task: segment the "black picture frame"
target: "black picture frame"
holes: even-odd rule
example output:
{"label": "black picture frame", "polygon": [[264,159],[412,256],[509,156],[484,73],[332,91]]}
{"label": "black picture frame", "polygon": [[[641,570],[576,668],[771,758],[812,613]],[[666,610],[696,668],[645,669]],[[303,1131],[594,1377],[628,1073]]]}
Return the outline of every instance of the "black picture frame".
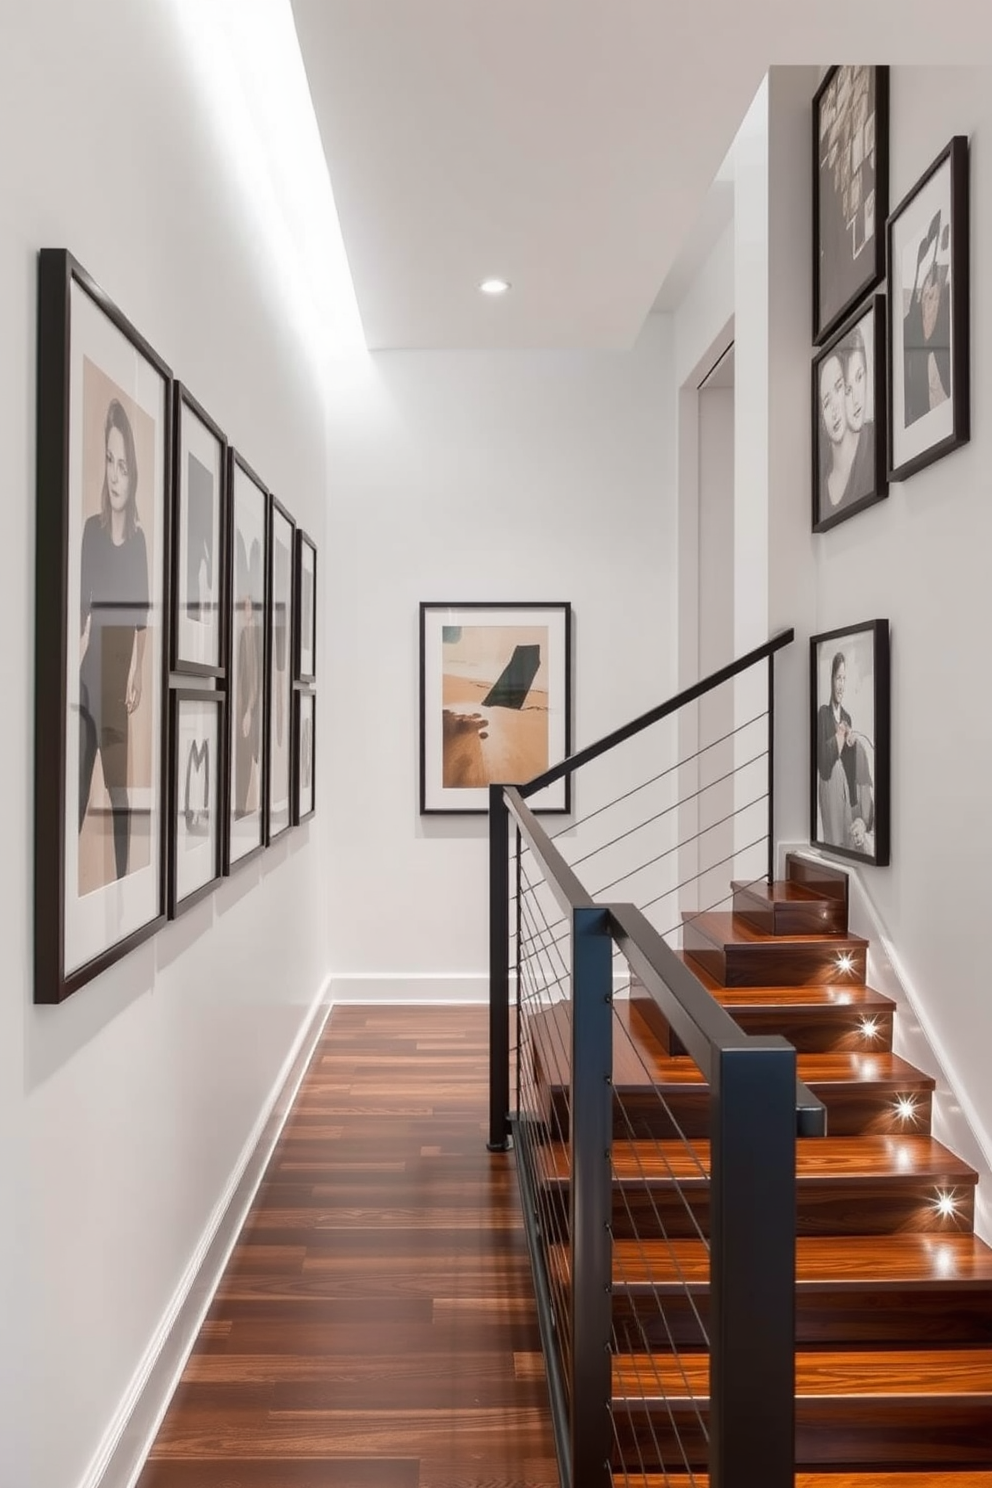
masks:
{"label": "black picture frame", "polygon": [[174,429],[171,551],[173,555],[170,600],[170,662],[172,672],[221,679],[226,676],[227,566],[228,442],[223,432],[185,385],[176,380],[173,399]]}
{"label": "black picture frame", "polygon": [[270,493],[269,504],[269,539],[266,623],[268,675],[266,727],[268,741],[265,804],[265,831],[267,843],[272,843],[292,826],[292,719],[294,616],[295,520],[286,508]]}
{"label": "black picture frame", "polygon": [[885,249],[883,229],[888,213],[889,179],[889,69],[884,66],[833,66],[828,70],[812,101],[813,344],[822,344],[872,288],[885,277]]}
{"label": "black picture frame", "polygon": [[888,479],[902,481],[970,440],[969,150],[967,136],[954,136],[895,209],[887,223],[889,346],[889,416]]}
{"label": "black picture frame", "polygon": [[813,358],[811,387],[812,421],[812,530],[821,533],[881,500],[888,494],[887,464],[886,327],[885,296],[877,294],[860,306]]}
{"label": "black picture frame", "polygon": [[[222,878],[224,866],[224,841],[227,803],[224,779],[227,759],[226,694],[215,687],[176,687],[170,690],[170,783],[169,794],[168,915],[172,920],[208,896]],[[212,726],[202,727],[203,716],[214,714]],[[196,730],[195,712],[200,711],[201,727]],[[214,828],[212,842],[210,836],[211,822]],[[198,840],[206,834],[206,843]]]}
{"label": "black picture frame", "polygon": [[265,824],[268,741],[267,717],[268,671],[267,632],[269,566],[269,490],[237,450],[230,448],[228,460],[227,619],[226,628],[228,705],[224,871],[226,875],[256,857],[266,847]]}
{"label": "black picture frame", "polygon": [[876,867],[890,864],[890,659],[888,620],[874,619],[810,637],[810,843],[832,854]]}
{"label": "black picture frame", "polygon": [[316,694],[311,688],[300,687],[293,691],[293,826],[300,825],[314,816],[316,804]]}
{"label": "black picture frame", "polygon": [[162,359],[66,248],[44,248],[38,255],[38,287],[34,942],[34,1001],[57,1004],[154,934],[165,920],[167,748],[166,691],[169,575],[169,495],[171,488],[172,373]]}
{"label": "black picture frame", "polygon": [[[571,606],[566,602],[422,602],[420,606],[420,814],[484,814],[488,809],[489,783],[526,784],[570,754],[572,734],[571,645]],[[567,776],[527,799],[532,811],[566,815],[571,809],[571,778]]]}
{"label": "black picture frame", "polygon": [[296,541],[294,591],[294,681],[311,685],[316,679],[316,612],[317,548],[312,538],[301,528],[296,529]]}

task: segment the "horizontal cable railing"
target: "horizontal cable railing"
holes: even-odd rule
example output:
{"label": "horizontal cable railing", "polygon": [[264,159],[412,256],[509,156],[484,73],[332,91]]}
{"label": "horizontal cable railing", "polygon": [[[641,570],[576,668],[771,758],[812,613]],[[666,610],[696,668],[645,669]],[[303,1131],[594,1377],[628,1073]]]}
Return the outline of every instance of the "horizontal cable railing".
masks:
{"label": "horizontal cable railing", "polygon": [[[520,789],[491,786],[491,1147],[513,1138],[523,1198],[563,1485],[590,1488],[650,1475],[692,1483],[704,1471],[712,1488],[782,1488],[793,1481],[793,1358],[796,1134],[823,1134],[824,1107],[796,1078],[796,1052],[784,1039],[747,1037],[685,964],[682,934],[732,897],[718,891],[716,876],[762,879],[772,858],[773,657],[791,631]],[[568,770],[602,765],[658,727],[668,734],[641,751],[643,779],[617,770],[621,786],[550,836],[523,799]],[[509,993],[515,987],[515,1108],[510,1112]],[[728,684],[732,699],[672,731],[678,710],[700,711]],[[759,699],[745,674],[767,661],[767,695]],[[658,1047],[679,1058],[660,1067]]]}

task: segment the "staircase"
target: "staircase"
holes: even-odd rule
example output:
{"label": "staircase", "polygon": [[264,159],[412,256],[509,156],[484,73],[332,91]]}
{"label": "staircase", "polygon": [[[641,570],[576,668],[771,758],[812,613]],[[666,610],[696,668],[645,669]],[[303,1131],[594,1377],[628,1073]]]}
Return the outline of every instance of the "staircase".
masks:
{"label": "staircase", "polygon": [[[865,985],[867,942],[847,932],[847,875],[791,856],[783,883],[734,886],[733,912],[686,917],[681,958],[747,1033],[782,1033],[798,1050],[798,1075],[828,1107],[828,1136],[797,1141],[796,1488],[992,1488],[992,1251],[972,1233],[977,1174],[930,1135],[933,1080],[891,1052],[894,1004]],[[706,1473],[708,1250],[697,1232],[708,1224],[707,1088],[650,997],[633,986],[630,1002],[617,1002],[614,1044],[613,1271],[615,1482],[634,1488],[705,1488]],[[534,1062],[547,1128],[556,1137],[543,1148],[542,1181],[562,1217],[568,1210],[567,1096],[568,1003],[532,1015]],[[567,1284],[568,1257],[553,1246],[548,1265]]]}

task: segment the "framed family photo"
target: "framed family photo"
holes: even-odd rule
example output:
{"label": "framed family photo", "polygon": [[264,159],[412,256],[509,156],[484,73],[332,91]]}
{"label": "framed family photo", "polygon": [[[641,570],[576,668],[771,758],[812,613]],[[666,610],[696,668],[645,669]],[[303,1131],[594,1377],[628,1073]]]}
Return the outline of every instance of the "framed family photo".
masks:
{"label": "framed family photo", "polygon": [[171,447],[171,372],[155,352],[65,249],[42,249],[39,258],[36,617],[35,882],[35,1002],[59,1002],[156,931],[165,915],[164,788],[165,764],[166,586]]}
{"label": "framed family photo", "polygon": [[233,451],[229,461],[229,539],[228,543],[227,626],[230,659],[228,720],[228,803],[224,858],[225,873],[251,858],[265,847],[263,809],[267,756],[267,732],[264,726],[267,689],[266,610],[269,540],[268,491],[241,456]]}
{"label": "framed family photo", "polygon": [[877,866],[888,866],[890,851],[890,685],[888,620],[878,619],[813,636],[810,641],[810,767],[811,843],[838,855]]}
{"label": "framed family photo", "polygon": [[875,295],[842,326],[812,362],[813,531],[822,532],[887,496],[887,451],[885,435],[885,308],[883,295]]}
{"label": "framed family photo", "polygon": [[172,527],[173,568],[171,606],[171,669],[175,671],[223,678],[224,672],[222,577],[225,571],[223,547],[226,531],[225,510],[227,470],[227,445],[224,435],[183,385],[175,384],[175,437]]}
{"label": "framed family photo", "polygon": [[969,334],[969,229],[968,140],[956,135],[894,211],[888,223],[889,401],[889,479],[902,480],[966,442],[970,436]]}
{"label": "framed family photo", "polygon": [[294,693],[294,770],[293,791],[294,801],[293,824],[297,825],[307,820],[315,814],[315,694],[307,689],[297,689]]}
{"label": "framed family photo", "polygon": [[885,246],[882,232],[888,211],[888,157],[889,73],[885,66],[832,66],[813,99],[813,341],[819,346],[882,278],[885,271]]}
{"label": "framed family photo", "polygon": [[294,651],[294,669],[295,681],[313,683],[316,673],[316,547],[311,538],[301,529],[297,529],[296,536],[295,598],[296,616]]}
{"label": "framed family photo", "polygon": [[[486,812],[490,783],[524,784],[568,755],[571,742],[571,611],[568,603],[423,603],[420,607],[420,807],[422,814]],[[565,779],[535,794],[527,803],[534,811],[569,812],[570,781]]]}
{"label": "framed family photo", "polygon": [[266,820],[266,841],[271,842],[291,826],[291,778],[292,774],[291,729],[291,712],[293,684],[293,575],[295,544],[295,524],[291,516],[274,497],[270,497],[270,566],[267,634],[269,653],[269,765]]}
{"label": "framed family photo", "polygon": [[170,919],[177,916],[210,893],[223,871],[222,757],[225,745],[224,718],[225,694],[215,689],[175,689],[170,692],[170,748],[171,754],[168,901]]}

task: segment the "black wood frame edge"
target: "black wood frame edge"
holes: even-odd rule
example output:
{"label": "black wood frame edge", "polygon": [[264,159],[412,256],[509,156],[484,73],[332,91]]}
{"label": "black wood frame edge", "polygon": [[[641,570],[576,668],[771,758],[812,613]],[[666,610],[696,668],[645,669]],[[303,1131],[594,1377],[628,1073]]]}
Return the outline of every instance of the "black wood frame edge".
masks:
{"label": "black wood frame edge", "polygon": [[[223,876],[224,849],[223,842],[227,797],[224,778],[226,754],[226,736],[225,717],[227,709],[227,694],[218,688],[175,687],[169,690],[169,708],[170,768],[167,834],[169,847],[168,858],[168,918],[175,919],[213,893]],[[215,870],[213,877],[205,884],[192,891],[181,900],[177,900],[177,852],[176,833],[178,818],[178,724],[179,704],[183,701],[207,701],[218,709],[218,740],[217,785],[215,808],[218,818]]]}
{"label": "black wood frame edge", "polygon": [[[233,643],[234,566],[235,472],[237,467],[257,488],[266,502],[263,529],[266,545],[269,541],[268,516],[269,489],[233,445],[228,445],[227,555],[228,571],[226,590],[232,613],[226,624],[227,670],[233,694],[234,660],[231,654]],[[233,861],[231,855],[231,829],[234,782],[231,762],[234,722],[233,709],[230,705],[226,711],[226,750],[228,767],[225,771],[225,809],[223,861],[223,874],[229,876],[264,852],[266,847],[264,813],[264,778],[259,781],[261,822],[259,843]],[[267,579],[268,557],[265,553],[262,564],[263,586],[263,650],[261,685],[263,689],[262,706],[262,731],[266,728],[265,698],[268,690],[266,660],[264,652],[265,615],[267,610]],[[267,752],[267,736],[264,742],[263,765]]]}
{"label": "black wood frame edge", "polygon": [[296,521],[290,513],[270,490],[267,517],[267,545],[265,596],[265,643],[264,647],[266,680],[265,706],[263,715],[266,734],[263,812],[263,837],[266,847],[282,838],[292,825],[292,757],[289,762],[289,794],[286,825],[273,833],[271,829],[272,711],[274,703],[272,695],[271,673],[274,644],[274,617],[273,613],[274,593],[274,534],[275,518],[277,513],[290,525],[290,605],[286,663],[290,686],[290,713],[286,720],[288,749],[291,754],[292,679],[294,667],[292,652],[293,629]]}
{"label": "black wood frame edge", "polygon": [[[293,650],[293,681],[312,685],[316,680],[317,636],[316,616],[317,608],[317,568],[318,554],[315,542],[303,528],[297,526],[294,555]],[[307,675],[301,672],[302,642],[301,580],[302,572],[302,550],[305,543],[313,553],[314,578],[313,583],[313,671]]]}
{"label": "black wood frame edge", "polygon": [[[171,567],[169,591],[169,663],[171,672],[183,675],[226,679],[228,653],[226,631],[229,621],[228,607],[226,546],[228,535],[227,509],[228,497],[228,458],[229,442],[223,431],[180,379],[175,379],[173,390],[173,430],[172,482],[169,517],[171,548],[176,558]],[[219,444],[221,452],[220,511],[218,568],[219,582],[219,649],[220,663],[216,668],[206,664],[181,661],[178,656],[179,524],[182,475],[180,463],[183,406],[189,408]]]}

